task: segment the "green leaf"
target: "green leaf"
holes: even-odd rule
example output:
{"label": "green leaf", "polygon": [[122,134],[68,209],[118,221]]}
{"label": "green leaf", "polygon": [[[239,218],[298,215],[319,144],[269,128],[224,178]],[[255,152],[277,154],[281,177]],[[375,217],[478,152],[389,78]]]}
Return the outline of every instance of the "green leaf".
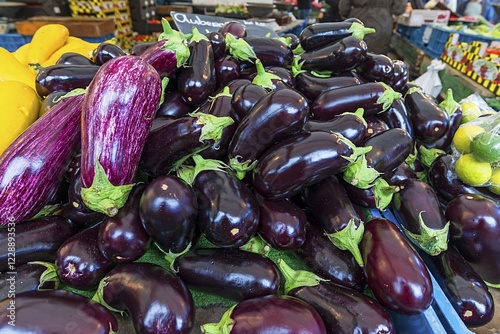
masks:
{"label": "green leaf", "polygon": [[364,230],[364,223],[362,220],[357,228],[354,219],[350,219],[346,227],[339,231],[334,233],[326,234],[334,245],[338,248],[342,250],[346,250],[350,252],[354,257],[359,266],[364,266],[364,262],[359,248],[359,244],[363,236]]}

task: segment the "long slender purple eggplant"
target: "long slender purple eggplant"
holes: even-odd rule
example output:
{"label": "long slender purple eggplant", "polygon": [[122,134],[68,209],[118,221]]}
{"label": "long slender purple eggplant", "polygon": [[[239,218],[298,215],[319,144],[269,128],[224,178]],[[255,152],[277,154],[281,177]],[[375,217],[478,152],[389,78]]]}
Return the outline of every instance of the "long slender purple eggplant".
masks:
{"label": "long slender purple eggplant", "polygon": [[364,109],[364,115],[369,116],[383,112],[389,108],[393,101],[401,96],[386,84],[378,82],[368,82],[362,84],[325,91],[318,96],[311,105],[311,118],[324,121],[329,120],[345,112],[353,112],[360,108]]}
{"label": "long slender purple eggplant", "polygon": [[115,263],[125,263],[135,261],[145,254],[149,248],[151,242],[151,238],[142,225],[141,219],[139,213],[139,202],[146,186],[140,182],[132,190],[125,205],[119,209],[118,213],[113,217],[107,217],[99,224],[98,239],[98,247],[105,258]]}
{"label": "long slender purple eggplant", "polygon": [[60,64],[57,64],[48,66],[40,70],[37,74],[35,79],[36,89],[37,93],[42,97],[46,97],[51,93],[62,90],[67,92],[79,88],[86,88],[90,83],[99,69],[100,67],[96,65],[82,65]]}
{"label": "long slender purple eggplant", "polygon": [[169,39],[164,39],[158,41],[153,45],[148,48],[142,52],[139,56],[147,62],[154,68],[158,71],[160,77],[172,77],[178,69],[177,54],[172,48],[172,43],[169,43]]}
{"label": "long slender purple eggplant", "polygon": [[308,303],[296,297],[274,294],[266,296],[254,298],[242,301],[227,310],[223,315],[219,323],[207,323],[202,326],[202,332],[206,334],[216,334],[229,333],[233,334],[256,333],[269,333],[273,332],[286,333],[321,334],[326,334],[326,327],[319,313]]}
{"label": "long slender purple eggplant", "polygon": [[406,131],[413,137],[413,127],[411,122],[409,118],[408,112],[405,104],[403,98],[396,98],[387,110],[375,116],[381,119],[391,128],[400,128]]}
{"label": "long slender purple eggplant", "polygon": [[431,304],[433,300],[433,287],[429,272],[422,259],[395,224],[389,220],[382,218],[373,218],[365,224],[365,232],[360,247],[363,256],[368,286],[377,300],[387,309],[404,314],[418,314],[426,310]]}
{"label": "long slender purple eggplant", "polygon": [[98,236],[100,224],[96,225],[81,231],[67,239],[57,250],[55,262],[56,269],[61,282],[73,288],[83,290],[91,290],[96,288],[101,280],[113,266],[112,262],[105,258],[98,248]]}
{"label": "long slender purple eggplant", "polygon": [[[0,229],[0,248],[2,252],[0,255],[0,272],[11,270],[16,266],[33,261],[38,261],[51,262],[55,260],[58,248],[69,238],[77,232],[77,228],[72,222],[65,218],[57,216],[47,216],[27,221],[21,222],[16,225],[10,225],[3,229]],[[12,246],[15,240],[15,247]]]}
{"label": "long slender purple eggplant", "polygon": [[292,269],[281,258],[278,262],[278,266],[285,279],[285,293],[303,300],[310,304],[319,312],[327,328],[327,333],[333,334],[364,333],[387,333],[385,334],[395,333],[395,326],[391,317],[385,308],[376,301],[361,292],[357,291],[329,282],[325,279],[309,271],[297,270]]}
{"label": "long slender purple eggplant", "polygon": [[59,280],[55,269],[52,264],[37,262],[32,262],[16,267],[14,271],[0,274],[0,301],[1,301],[7,298],[15,298],[15,296],[25,291],[48,290],[53,290],[57,288],[59,284]]}
{"label": "long slender purple eggplant", "polygon": [[401,219],[401,224],[407,237],[417,246],[429,254],[434,256],[446,250],[448,247],[449,222],[447,222],[445,217],[444,212],[441,208],[436,192],[433,187],[426,182],[413,178],[401,181],[398,185],[399,191],[394,194],[392,202],[392,207]]}
{"label": "long slender purple eggplant", "polygon": [[[87,298],[68,291],[60,290],[48,290],[46,291],[29,291],[17,294],[14,299],[6,299],[0,303],[0,332],[6,332],[14,334],[29,333],[65,333],[77,329],[83,333],[90,334],[112,334],[118,332],[118,322],[114,315],[104,307],[94,302]],[[11,317],[11,312],[15,315]]]}
{"label": "long slender purple eggplant", "polygon": [[93,299],[114,311],[122,312],[126,311],[131,318],[135,329],[137,333],[174,333],[185,334],[190,333],[193,327],[195,312],[192,296],[188,289],[178,276],[173,272],[154,264],[142,262],[134,262],[117,266],[104,277]]}
{"label": "long slender purple eggplant", "polygon": [[359,216],[351,202],[343,185],[337,177],[333,175],[317,182],[306,188],[302,193],[302,197],[305,204],[305,207],[312,219],[312,224],[316,224],[321,227],[334,245],[340,249],[350,251],[353,255],[359,265],[363,267],[363,262],[358,244],[363,236],[364,226],[363,218]]}
{"label": "long slender purple eggplant", "polygon": [[294,89],[290,88],[283,88],[272,92],[262,97],[239,123],[229,145],[228,152],[228,156],[230,160],[230,166],[236,171],[239,178],[242,179],[247,172],[252,170],[260,157],[265,150],[273,144],[286,137],[299,132],[303,127],[307,119],[309,111],[309,105],[307,99]]}
{"label": "long slender purple eggplant", "polygon": [[193,239],[196,226],[196,220],[198,213],[198,205],[196,195],[193,189],[186,183],[176,176],[170,175],[166,176],[160,176],[149,183],[141,196],[139,206],[139,213],[142,225],[146,231],[157,245],[166,253],[172,252],[179,253],[187,249]]}
{"label": "long slender purple eggplant", "polygon": [[30,219],[43,208],[52,194],[56,191],[75,152],[80,139],[80,120],[83,94],[64,98],[47,113],[40,118],[19,136],[3,153],[0,157],[0,225],[4,225]]}
{"label": "long slender purple eggplant", "polygon": [[366,282],[363,267],[359,266],[351,252],[346,250],[342,250],[335,246],[325,234],[323,229],[317,224],[308,223],[306,226],[306,238],[304,243],[301,248],[296,251],[298,255],[313,272],[327,279],[333,283],[340,285],[359,291],[363,291],[366,286]]}
{"label": "long slender purple eggplant", "polygon": [[295,73],[295,88],[299,91],[311,101],[313,101],[322,93],[328,90],[352,86],[361,84],[361,81],[356,76],[343,76],[339,75],[323,76],[315,75],[314,72],[297,69]]}
{"label": "long slender purple eggplant", "polygon": [[206,248],[199,248],[176,257],[172,264],[173,268],[184,283],[197,290],[231,299],[237,301],[273,294],[277,294],[280,287],[280,276],[279,271],[274,262],[265,256],[255,253],[238,249]]}
{"label": "long slender purple eggplant", "polygon": [[88,88],[83,105],[82,116],[81,164],[82,186],[82,197],[86,205],[91,209],[112,216],[124,205],[132,188],[142,151],[152,125],[155,114],[159,104],[162,89],[160,76],[154,68],[138,56],[121,56],[108,61],[101,67]]}
{"label": "long slender purple eggplant", "polygon": [[[293,54],[291,49],[289,46],[279,39],[271,37],[254,35],[246,35],[243,39],[252,49],[257,59],[261,61],[264,67],[271,66],[276,66],[287,67],[292,64],[293,58]],[[229,40],[230,48],[231,46],[231,40]],[[226,37],[226,41],[228,41],[227,36]]]}

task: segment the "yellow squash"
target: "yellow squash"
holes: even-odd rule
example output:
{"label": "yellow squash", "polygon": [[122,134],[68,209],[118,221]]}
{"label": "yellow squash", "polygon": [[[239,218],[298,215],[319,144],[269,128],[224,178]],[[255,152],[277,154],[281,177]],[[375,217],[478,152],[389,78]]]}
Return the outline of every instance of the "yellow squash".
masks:
{"label": "yellow squash", "polygon": [[18,81],[4,81],[0,83],[0,101],[2,101],[2,108],[0,108],[0,156],[8,146],[25,130],[33,123],[37,120],[40,107],[40,98],[34,89],[23,83]]}
{"label": "yellow squash", "polygon": [[18,81],[22,82],[31,87],[35,90],[35,78],[36,76],[34,72],[26,66],[24,65],[10,52],[7,49],[0,47],[0,82],[5,81]]}
{"label": "yellow squash", "polygon": [[53,23],[51,24],[44,25],[37,29],[34,34],[27,52],[27,62],[32,66],[38,66],[48,59],[51,55],[65,44],[69,36],[69,31],[67,27],[61,24]]}
{"label": "yellow squash", "polygon": [[68,43],[63,46],[54,52],[48,59],[41,63],[41,66],[44,67],[50,66],[56,64],[56,63],[62,55],[69,52],[78,53],[83,55],[90,59],[90,56],[93,50],[89,49],[87,45],[77,41]]}
{"label": "yellow squash", "polygon": [[25,43],[27,44],[24,44],[18,48],[13,52],[12,52],[16,59],[24,65],[28,66],[27,59],[27,53],[29,46],[30,43]]}

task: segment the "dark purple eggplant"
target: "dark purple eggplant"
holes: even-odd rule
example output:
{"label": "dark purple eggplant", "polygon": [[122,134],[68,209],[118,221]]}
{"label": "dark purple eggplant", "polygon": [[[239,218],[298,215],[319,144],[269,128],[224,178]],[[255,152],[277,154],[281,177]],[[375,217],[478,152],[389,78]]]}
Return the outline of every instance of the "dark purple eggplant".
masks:
{"label": "dark purple eggplant", "polygon": [[83,229],[94,225],[102,221],[106,216],[105,214],[98,212],[91,211],[89,212],[84,212],[79,210],[72,204],[69,202],[64,204],[54,211],[53,214],[59,216],[69,219],[72,223],[76,225],[78,229]]}
{"label": "dark purple eggplant", "polygon": [[142,151],[149,134],[160,99],[162,89],[160,76],[154,68],[138,56],[122,56],[111,59],[101,66],[98,72],[87,89],[83,105],[81,119],[82,132],[81,141],[81,154],[82,197],[85,203],[90,209],[112,216],[125,204],[129,193],[132,188]]}
{"label": "dark purple eggplant", "polygon": [[177,80],[178,86],[178,90],[188,104],[197,106],[201,105],[215,90],[217,86],[215,67],[215,61],[211,42],[206,36],[200,33],[196,27],[193,27],[193,35],[189,42],[190,46],[190,56],[185,67],[180,68]]}
{"label": "dark purple eggplant", "polygon": [[236,171],[239,178],[243,178],[246,172],[251,171],[254,167],[257,161],[264,151],[273,144],[284,138],[299,132],[303,127],[307,119],[309,111],[309,104],[306,98],[292,88],[283,88],[272,92],[262,97],[239,123],[234,133],[228,148],[228,155],[231,167]]}
{"label": "dark purple eggplant", "polygon": [[335,89],[326,91],[320,94],[311,104],[311,118],[319,120],[330,120],[339,115],[346,112],[353,112],[362,107],[365,116],[371,116],[386,111],[396,98],[397,100],[401,95],[385,84],[378,82],[368,82],[362,84]]}
{"label": "dark purple eggplant", "polygon": [[496,287],[500,286],[500,244],[498,241],[500,237],[500,206],[497,202],[477,194],[462,194],[457,196],[448,203],[445,210],[445,217],[450,223],[450,243],[454,245],[460,253],[471,265],[487,284]]}
{"label": "dark purple eggplant", "polygon": [[395,326],[390,315],[384,307],[374,300],[361,292],[332,283],[318,276],[311,272],[294,270],[290,267],[282,260],[279,260],[278,266],[286,281],[285,293],[303,300],[313,306],[320,314],[326,326],[327,332],[331,334],[364,333],[371,333],[373,334],[384,333],[388,334],[395,333]]}
{"label": "dark purple eggplant", "polygon": [[279,199],[289,197],[299,193],[307,187],[327,177],[340,173],[346,169],[351,162],[347,158],[355,158],[358,154],[356,148],[344,138],[337,134],[320,131],[309,132],[303,131],[284,139],[271,146],[261,157],[254,170],[253,179],[253,186],[257,193],[264,197],[272,199]]}
{"label": "dark purple eggplant", "polygon": [[312,119],[308,119],[304,125],[304,130],[309,131],[322,131],[339,133],[352,142],[355,146],[361,145],[365,138],[366,128],[366,123],[363,117],[363,109],[359,109],[352,113],[345,113],[335,117],[331,120],[327,121],[320,121]]}
{"label": "dark purple eggplant", "polygon": [[363,263],[358,245],[363,235],[363,217],[360,217],[351,202],[343,185],[335,174],[308,186],[302,193],[302,197],[307,211],[311,218],[311,223],[320,226],[334,245],[340,249],[350,251],[353,255],[359,265],[363,267]]}
{"label": "dark purple eggplant", "polygon": [[377,209],[383,211],[389,206],[393,198],[393,195],[400,189],[395,185],[391,185],[382,177],[377,177],[371,186],[367,188],[360,188],[349,183],[344,180],[342,182],[349,198],[353,204],[361,207]]}
{"label": "dark purple eggplant", "polygon": [[484,326],[492,320],[494,315],[494,300],[487,286],[484,281],[479,275],[457,250],[451,247],[436,256],[428,256],[428,260],[435,269],[437,273],[434,277],[444,292],[450,302],[466,326],[470,328]]}
{"label": "dark purple eggplant", "polygon": [[180,279],[190,287],[203,292],[213,294],[237,301],[273,294],[277,294],[280,286],[280,274],[274,262],[265,256],[252,252],[236,249],[208,248],[199,248],[176,257],[172,265]]}
{"label": "dark purple eggplant", "polygon": [[9,298],[15,298],[15,296],[25,291],[44,290],[52,290],[58,288],[59,280],[55,268],[51,268],[49,264],[33,262],[18,266],[14,270],[0,274],[0,301]]}
{"label": "dark purple eggplant", "polygon": [[229,32],[232,35],[237,38],[242,38],[247,36],[247,31],[246,27],[242,22],[231,20],[230,20],[226,22],[218,29],[218,32],[222,34],[224,39]]}
{"label": "dark purple eggplant", "polygon": [[422,259],[393,222],[384,218],[374,218],[365,224],[365,231],[360,246],[365,266],[365,272],[368,286],[377,300],[388,310],[404,314],[418,314],[425,311],[431,304],[433,300],[433,287],[429,272]]}
{"label": "dark purple eggplant", "polygon": [[184,117],[195,110],[195,107],[185,102],[181,95],[177,90],[172,90],[174,91],[165,92],[163,101],[156,113],[154,117],[168,117],[175,118]]}
{"label": "dark purple eggplant", "polygon": [[182,60],[177,61],[177,55],[176,51],[172,50],[171,46],[168,39],[159,40],[159,41],[141,53],[139,56],[156,69],[160,77],[164,77],[171,78],[177,70],[180,62],[182,65]]}
{"label": "dark purple eggplant", "polygon": [[292,50],[296,49],[300,44],[300,40],[298,36],[293,33],[289,32],[287,33],[285,33],[281,36],[285,39]]}
{"label": "dark purple eggplant", "polygon": [[80,120],[83,95],[77,95],[63,99],[47,113],[41,117],[10,144],[0,157],[0,225],[14,224],[18,222],[30,219],[42,209],[63,180],[65,172],[76,150],[80,137]]}
{"label": "dark purple eggplant", "polygon": [[115,58],[128,54],[118,45],[106,42],[103,42],[98,45],[96,49],[93,50],[92,55],[93,61],[98,65],[102,65],[108,61]]}
{"label": "dark purple eggplant", "polygon": [[401,225],[406,235],[412,243],[420,248],[427,253],[434,256],[437,255],[448,248],[448,240],[449,224],[446,220],[444,212],[441,208],[437,194],[433,187],[426,182],[415,178],[411,178],[402,181],[397,185],[400,190],[393,195],[392,207],[400,218]]}
{"label": "dark purple eggplant", "polygon": [[264,67],[273,66],[287,67],[291,65],[293,60],[293,54],[292,50],[289,46],[279,39],[271,37],[254,35],[248,35],[242,38],[252,49],[257,59],[261,61]]}
{"label": "dark purple eggplant", "polygon": [[140,219],[145,230],[156,244],[165,252],[179,253],[187,248],[193,239],[198,211],[198,207],[196,195],[192,188],[177,176],[170,175],[168,176],[159,176],[147,185],[140,199],[139,208]]}
{"label": "dark purple eggplant", "polygon": [[363,291],[366,286],[366,282],[363,267],[359,266],[351,252],[337,248],[339,247],[334,246],[330,239],[326,236],[323,229],[317,224],[308,223],[306,226],[306,238],[304,243],[301,248],[296,251],[298,255],[313,272],[327,279],[333,283],[358,291]]}
{"label": "dark purple eggplant", "polygon": [[80,331],[87,334],[108,334],[117,333],[118,329],[118,323],[114,315],[103,306],[87,298],[68,291],[60,290],[49,290],[47,291],[29,291],[17,294],[15,298],[3,300],[0,304],[0,332],[6,332],[14,334],[29,333],[66,333],[69,331]]}
{"label": "dark purple eggplant", "polygon": [[36,90],[40,97],[45,97],[54,91],[64,91],[68,92],[74,89],[81,88],[86,88],[90,83],[96,74],[100,67],[96,65],[85,65],[63,64],[54,64],[46,67],[37,72],[36,79],[35,77]]}
{"label": "dark purple eggplant", "polygon": [[185,334],[190,333],[193,327],[195,311],[191,293],[175,273],[154,264],[136,262],[119,265],[106,275],[97,293],[98,299],[116,310],[126,311],[131,318],[135,329],[137,333],[174,333]]}
{"label": "dark purple eggplant", "polygon": [[391,128],[382,120],[376,116],[369,116],[365,118],[366,123],[365,140],[366,140],[371,137],[387,130]]}
{"label": "dark purple eggplant", "polygon": [[253,298],[239,302],[236,306],[229,309],[222,317],[220,323],[209,323],[202,325],[202,332],[206,333],[217,334],[228,333],[235,334],[254,333],[258,334],[271,333],[283,333],[326,334],[326,327],[319,313],[308,303],[298,298],[286,295],[275,295]]}
{"label": "dark purple eggplant", "polygon": [[0,256],[0,272],[13,271],[15,267],[33,261],[38,261],[51,262],[55,260],[57,251],[61,244],[77,232],[76,227],[67,219],[57,216],[49,216],[22,222],[15,225],[11,224],[5,228],[0,230],[0,249],[2,249]]}
{"label": "dark purple eggplant", "polygon": [[63,54],[62,54],[56,62],[56,64],[77,65],[92,65],[99,66],[91,60],[85,56],[79,53],[75,52],[67,52]]}
{"label": "dark purple eggplant", "polygon": [[69,182],[71,182],[74,177],[79,173],[81,164],[81,152],[79,148],[78,146],[78,148],[72,157],[72,158],[68,166],[64,175],[64,179]]}
{"label": "dark purple eggplant", "polygon": [[246,85],[243,85],[236,89],[232,97],[231,103],[234,114],[234,118],[236,122],[238,122],[245,117],[257,102],[261,98],[268,93],[267,90],[260,86],[255,84],[250,84]]}
{"label": "dark purple eggplant", "polygon": [[382,54],[377,54],[368,51],[363,61],[358,68],[359,72],[366,80],[371,81],[376,81],[383,82],[390,85],[390,81],[394,73],[394,64],[392,60],[389,56]]}
{"label": "dark purple eggplant", "polygon": [[81,193],[82,185],[81,174],[79,170],[72,179],[69,184],[68,195],[68,202],[77,210],[84,213],[90,213],[95,211],[88,208],[85,204],[82,198]]}
{"label": "dark purple eggplant", "polygon": [[67,239],[62,244],[57,251],[55,262],[57,272],[61,282],[73,288],[83,290],[91,290],[96,288],[101,280],[112,267],[113,263],[104,257],[100,251],[98,245],[98,236],[100,224],[96,225],[81,231]]}
{"label": "dark purple eggplant", "polygon": [[201,232],[209,241],[218,246],[224,248],[234,248],[239,247],[246,243],[257,233],[259,213],[259,205],[255,196],[249,188],[241,181],[231,174],[224,171],[210,170],[205,170],[196,175],[193,185],[197,195],[198,201],[198,226]]}
{"label": "dark purple eggplant", "polygon": [[226,54],[226,45],[224,36],[222,32],[218,31],[212,31],[205,34],[210,41],[211,42],[214,55],[214,59],[217,60],[220,58],[224,57]]}
{"label": "dark purple eggplant", "polygon": [[275,249],[282,250],[297,250],[304,244],[306,236],[306,231],[307,217],[300,207],[291,201],[285,199],[281,200],[269,200],[258,196],[259,204],[259,226],[258,233],[269,245]]}
{"label": "dark purple eggplant", "polygon": [[391,171],[384,173],[382,176],[387,183],[392,186],[395,186],[400,182],[406,179],[413,178],[417,177],[416,176],[415,172],[414,172],[409,163],[405,161],[400,165]]}
{"label": "dark purple eggplant", "polygon": [[429,182],[440,196],[449,201],[462,194],[477,194],[491,199],[500,204],[500,196],[491,192],[485,187],[476,187],[465,184],[459,179],[454,170],[454,157],[450,154],[442,154],[435,159],[428,170],[427,174]]}
{"label": "dark purple eggplant", "polygon": [[151,46],[152,46],[158,42],[156,41],[152,41],[148,42],[140,41],[142,42],[135,43],[132,47],[130,51],[130,54],[133,55],[139,55]]}
{"label": "dark purple eggplant", "polygon": [[411,122],[409,118],[408,112],[405,104],[403,98],[396,98],[392,103],[389,108],[385,111],[376,115],[376,116],[382,120],[391,128],[400,128],[406,131],[413,137],[413,127]]}
{"label": "dark purple eggplant", "polygon": [[42,103],[40,107],[40,111],[39,114],[40,116],[46,113],[58,102],[59,102],[61,97],[67,94],[67,91],[54,91],[43,98]]}
{"label": "dark purple eggplant", "polygon": [[432,142],[440,138],[447,132],[449,125],[449,115],[440,107],[435,99],[424,93],[420,87],[413,87],[404,95],[404,101],[408,111],[409,117],[413,127],[415,138],[423,142]]}
{"label": "dark purple eggplant", "polygon": [[232,81],[240,78],[240,63],[231,56],[227,55],[216,59],[214,64],[215,68],[216,79],[218,87],[223,87]]}
{"label": "dark purple eggplant", "polygon": [[336,73],[347,71],[357,68],[363,60],[368,50],[367,44],[363,40],[353,36],[348,36],[334,43],[321,48],[301,53],[299,61],[302,69],[313,71],[330,71]]}
{"label": "dark purple eggplant", "polygon": [[175,164],[193,154],[206,149],[220,140],[224,129],[234,123],[233,119],[229,117],[219,117],[204,113],[194,113],[184,117],[176,118],[167,118],[161,117],[154,119],[153,124],[143,148],[139,165],[141,170],[152,177],[158,177],[170,173],[176,166]]}
{"label": "dark purple eggplant", "polygon": [[403,60],[397,59],[393,59],[393,69],[394,69],[392,77],[388,83],[394,90],[403,94],[406,93],[406,86],[409,80],[408,66]]}
{"label": "dark purple eggplant", "polygon": [[361,21],[345,20],[346,21],[330,22],[321,22],[310,25],[303,29],[299,36],[300,44],[304,50],[308,51],[321,48],[350,36],[354,36],[362,40],[366,34],[373,33],[374,29],[365,27]]}
{"label": "dark purple eggplant", "polygon": [[98,247],[105,258],[115,263],[125,263],[135,261],[145,254],[149,248],[151,239],[142,224],[139,212],[139,202],[146,186],[140,182],[132,190],[125,205],[119,209],[118,213],[113,217],[106,217],[99,225],[98,240]]}
{"label": "dark purple eggplant", "polygon": [[311,101],[313,101],[323,92],[328,90],[357,85],[361,84],[361,82],[357,77],[351,76],[318,76],[313,74],[313,72],[302,70],[300,70],[295,76],[295,88],[299,91]]}

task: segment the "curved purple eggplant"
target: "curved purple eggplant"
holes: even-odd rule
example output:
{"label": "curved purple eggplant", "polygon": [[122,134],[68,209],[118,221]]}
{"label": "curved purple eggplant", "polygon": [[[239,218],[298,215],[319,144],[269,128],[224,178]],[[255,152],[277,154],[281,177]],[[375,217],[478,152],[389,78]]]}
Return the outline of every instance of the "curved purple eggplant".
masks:
{"label": "curved purple eggplant", "polygon": [[260,86],[253,84],[249,84],[247,85],[243,85],[236,89],[232,97],[231,103],[234,114],[234,119],[238,122],[245,117],[257,102],[257,101],[268,93],[267,90]]}
{"label": "curved purple eggplant", "polygon": [[84,65],[62,64],[54,64],[46,67],[37,72],[35,81],[37,94],[42,97],[46,97],[51,93],[58,91],[63,91],[68,92],[77,88],[86,88],[90,83],[96,74],[100,67],[96,65]]}
{"label": "curved purple eggplant", "polygon": [[1,301],[7,298],[15,298],[15,296],[25,291],[48,290],[52,290],[58,288],[59,280],[55,271],[46,264],[38,263],[27,263],[16,267],[14,271],[11,271],[0,274],[0,301]]}
{"label": "curved purple eggplant", "polygon": [[163,251],[178,253],[186,249],[192,241],[196,224],[196,219],[198,212],[198,207],[196,195],[191,187],[178,177],[170,175],[157,177],[147,185],[140,199],[139,208],[140,219],[145,230]]}
{"label": "curved purple eggplant", "polygon": [[214,59],[217,60],[225,56],[226,54],[226,45],[224,36],[222,32],[218,31],[213,31],[205,34],[209,40],[211,42],[214,55]]}
{"label": "curved purple eggplant", "polygon": [[367,52],[363,61],[358,68],[359,72],[366,80],[371,81],[376,81],[383,82],[389,84],[392,77],[394,73],[394,65],[393,60],[389,56],[382,54],[376,54],[371,52]]}
{"label": "curved purple eggplant", "polygon": [[224,87],[232,81],[240,78],[240,62],[235,59],[229,55],[227,55],[216,59],[214,63],[217,86],[220,87]]}
{"label": "curved purple eggplant", "polygon": [[313,101],[323,92],[328,90],[352,86],[361,84],[361,81],[357,77],[353,76],[330,76],[326,77],[314,75],[312,72],[303,70],[295,75],[295,88],[299,91],[311,101]]}
{"label": "curved purple eggplant", "polygon": [[63,54],[57,59],[56,64],[67,65],[90,65],[99,66],[87,57],[79,53],[75,52],[66,52]]}
{"label": "curved purple eggplant", "polygon": [[174,333],[185,334],[190,333],[193,327],[195,311],[192,297],[190,292],[182,281],[173,272],[156,265],[149,263],[134,262],[117,266],[104,277],[97,296],[108,305],[116,310],[127,311],[131,318],[137,333],[151,334],[162,333]]}
{"label": "curved purple eggplant", "polygon": [[381,119],[391,128],[400,128],[406,131],[413,137],[413,127],[409,117],[407,109],[403,99],[401,98],[396,98],[393,102],[388,109],[384,112],[378,114],[375,116]]}
{"label": "curved purple eggplant", "polygon": [[99,65],[102,65],[108,61],[115,58],[128,54],[118,45],[106,42],[102,42],[94,49],[92,53],[92,57],[95,63]]}
{"label": "curved purple eggplant", "polygon": [[366,128],[366,123],[362,115],[362,110],[360,109],[353,113],[346,113],[339,115],[328,121],[320,121],[312,119],[308,119],[304,125],[304,130],[309,131],[323,131],[340,133],[343,136],[352,142],[355,146],[361,145],[365,138]]}
{"label": "curved purple eggplant", "polygon": [[206,248],[199,248],[176,257],[172,265],[177,274],[184,283],[193,288],[207,293],[214,294],[237,301],[273,294],[277,294],[280,286],[280,276],[279,271],[273,261],[263,255],[238,249]]}
{"label": "curved purple eggplant", "polygon": [[195,107],[185,102],[181,95],[176,89],[172,91],[164,92],[164,96],[163,103],[159,107],[155,115],[156,118],[163,117],[168,118],[166,117],[177,118],[184,117],[195,110]]}
{"label": "curved purple eggplant", "polygon": [[377,300],[387,309],[404,314],[417,314],[423,312],[431,305],[433,298],[433,288],[430,275],[422,259],[393,222],[383,218],[375,218],[365,223],[365,232],[360,245],[361,252],[363,256],[368,286]]}
{"label": "curved purple eggplant", "polygon": [[[47,291],[29,291],[17,294],[14,299],[6,299],[0,303],[0,332],[6,332],[14,334],[29,333],[65,333],[69,331],[77,330],[87,334],[108,334],[117,333],[118,329],[118,322],[114,315],[103,306],[87,298],[68,291],[60,290],[49,290]],[[12,312],[15,313],[11,318]]]}

